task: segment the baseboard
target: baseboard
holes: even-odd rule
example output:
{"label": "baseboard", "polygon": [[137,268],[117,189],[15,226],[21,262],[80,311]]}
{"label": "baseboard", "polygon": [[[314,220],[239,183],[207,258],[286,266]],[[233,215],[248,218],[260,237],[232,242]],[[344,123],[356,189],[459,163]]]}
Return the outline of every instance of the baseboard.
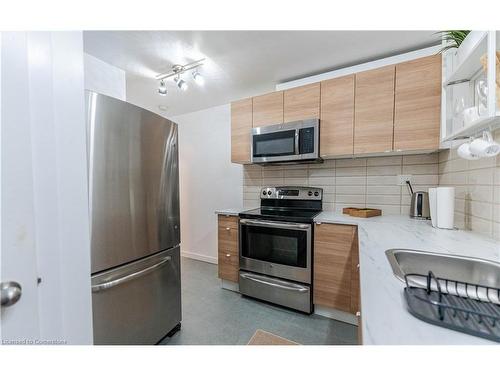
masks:
{"label": "baseboard", "polygon": [[209,256],[202,254],[192,252],[182,251],[181,252],[181,256],[210,263],[214,264],[218,264],[218,259],[215,257]]}
{"label": "baseboard", "polygon": [[222,279],[221,280],[221,286],[223,289],[239,292],[239,284],[234,282]]}
{"label": "baseboard", "polygon": [[314,305],[314,314],[326,317],[332,319],[348,323],[354,325],[358,326],[358,320],[356,316],[352,314],[332,308],[319,305]]}

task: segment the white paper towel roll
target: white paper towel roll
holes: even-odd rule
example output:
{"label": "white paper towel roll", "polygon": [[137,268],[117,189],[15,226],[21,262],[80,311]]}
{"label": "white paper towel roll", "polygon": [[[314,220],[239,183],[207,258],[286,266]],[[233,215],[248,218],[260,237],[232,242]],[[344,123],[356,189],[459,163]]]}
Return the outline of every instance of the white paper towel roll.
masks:
{"label": "white paper towel roll", "polygon": [[455,187],[438,187],[436,191],[436,200],[437,222],[437,227],[447,229],[453,229],[454,225],[454,214],[455,192]]}

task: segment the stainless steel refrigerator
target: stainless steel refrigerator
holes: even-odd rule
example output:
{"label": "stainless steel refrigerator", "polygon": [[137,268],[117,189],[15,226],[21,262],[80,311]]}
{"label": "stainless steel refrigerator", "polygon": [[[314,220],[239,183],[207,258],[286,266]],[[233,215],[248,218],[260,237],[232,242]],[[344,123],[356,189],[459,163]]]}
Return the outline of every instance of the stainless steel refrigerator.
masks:
{"label": "stainless steel refrigerator", "polygon": [[94,344],[155,344],[171,331],[180,327],[181,314],[180,267],[180,235],[177,124],[142,108],[104,95],[86,91],[88,163],[90,215],[91,221],[91,260]]}

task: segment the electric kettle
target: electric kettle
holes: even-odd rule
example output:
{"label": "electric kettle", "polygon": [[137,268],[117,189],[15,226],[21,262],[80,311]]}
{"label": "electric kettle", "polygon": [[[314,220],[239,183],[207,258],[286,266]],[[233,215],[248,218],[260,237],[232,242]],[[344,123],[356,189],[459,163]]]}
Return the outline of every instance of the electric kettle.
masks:
{"label": "electric kettle", "polygon": [[429,196],[427,192],[421,191],[414,192],[412,187],[410,181],[406,181],[411,197],[410,213],[410,217],[420,219],[430,219]]}

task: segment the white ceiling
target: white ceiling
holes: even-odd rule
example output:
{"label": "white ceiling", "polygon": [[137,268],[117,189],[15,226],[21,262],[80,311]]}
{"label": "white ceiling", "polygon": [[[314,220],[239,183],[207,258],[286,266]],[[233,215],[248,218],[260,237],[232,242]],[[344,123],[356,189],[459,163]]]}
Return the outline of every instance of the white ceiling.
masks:
{"label": "white ceiling", "polygon": [[[433,31],[85,31],[84,36],[84,47],[86,52],[127,72],[127,100],[167,116],[173,116],[227,103],[234,100],[274,90],[276,84],[324,72],[437,44],[438,38]],[[185,93],[178,90],[173,81],[167,82],[168,94],[164,97],[157,95],[158,82],[154,79],[155,75],[169,70],[173,64],[184,64],[204,57],[208,61],[199,71],[205,76],[205,86],[197,87],[190,76],[186,75],[189,88]],[[166,110],[159,110],[159,105],[166,106]]]}

